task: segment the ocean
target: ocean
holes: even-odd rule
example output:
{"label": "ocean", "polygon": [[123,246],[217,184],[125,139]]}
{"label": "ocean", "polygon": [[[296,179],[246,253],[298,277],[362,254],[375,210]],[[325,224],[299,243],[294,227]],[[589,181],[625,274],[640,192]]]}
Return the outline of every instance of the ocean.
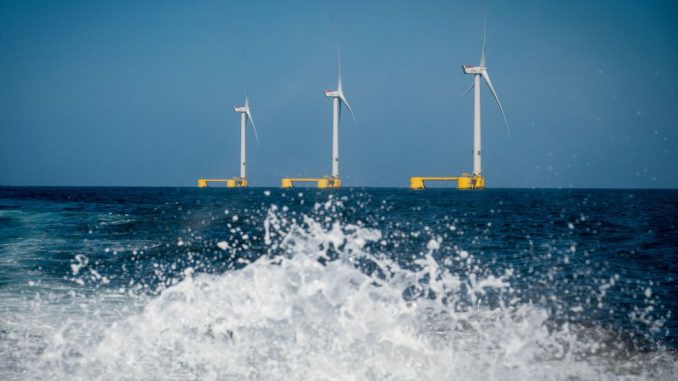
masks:
{"label": "ocean", "polygon": [[0,377],[4,380],[597,380],[676,380],[678,369],[678,190],[590,190],[490,189],[479,191],[349,188],[337,190],[299,189],[0,187]]}

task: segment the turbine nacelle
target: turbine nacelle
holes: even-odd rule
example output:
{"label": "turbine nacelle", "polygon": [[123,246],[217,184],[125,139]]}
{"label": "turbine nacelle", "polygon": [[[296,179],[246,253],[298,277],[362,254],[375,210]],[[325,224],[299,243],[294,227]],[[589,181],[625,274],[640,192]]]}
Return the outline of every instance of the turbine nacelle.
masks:
{"label": "turbine nacelle", "polygon": [[483,66],[463,65],[462,68],[465,74],[482,74],[487,68]]}
{"label": "turbine nacelle", "polygon": [[249,105],[249,98],[247,94],[247,90],[246,88],[245,105],[243,106],[234,106],[234,111],[243,114],[245,114],[246,118],[246,120],[249,120],[250,124],[252,127],[254,131],[256,140],[257,141],[257,145],[259,145],[258,133],[257,132],[256,127],[252,118]]}
{"label": "turbine nacelle", "polygon": [[324,95],[327,97],[341,98],[342,96],[338,90],[324,90]]}

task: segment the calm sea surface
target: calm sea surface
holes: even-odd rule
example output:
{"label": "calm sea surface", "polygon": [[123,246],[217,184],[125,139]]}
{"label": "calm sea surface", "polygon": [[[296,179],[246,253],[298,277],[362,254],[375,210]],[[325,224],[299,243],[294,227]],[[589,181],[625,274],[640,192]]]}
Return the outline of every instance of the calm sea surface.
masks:
{"label": "calm sea surface", "polygon": [[294,379],[415,380],[522,380],[677,379],[678,362],[678,190],[488,190],[476,192],[436,189],[419,192],[402,189],[347,189],[328,191],[309,189],[78,188],[0,187],[0,379],[163,380],[290,380]]}

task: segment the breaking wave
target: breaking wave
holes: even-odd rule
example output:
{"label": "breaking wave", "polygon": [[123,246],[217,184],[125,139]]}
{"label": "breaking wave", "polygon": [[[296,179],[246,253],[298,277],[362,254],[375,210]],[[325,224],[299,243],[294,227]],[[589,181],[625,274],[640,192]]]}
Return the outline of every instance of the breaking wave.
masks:
{"label": "breaking wave", "polygon": [[[444,379],[489,380],[673,379],[678,370],[675,353],[658,347],[644,349],[634,346],[617,333],[596,325],[575,324],[555,316],[551,310],[517,297],[512,269],[489,271],[470,253],[458,247],[454,255],[437,255],[443,238],[433,236],[422,255],[392,255],[385,251],[392,247],[379,230],[362,225],[341,223],[322,213],[311,216],[293,216],[272,205],[264,222],[263,244],[267,247],[267,255],[240,261],[240,266],[221,273],[206,274],[189,267],[156,294],[142,294],[114,289],[87,296],[64,290],[60,304],[38,299],[25,307],[37,313],[22,322],[32,334],[4,334],[2,351],[13,353],[15,365],[4,370],[25,379],[144,380],[439,380]],[[74,260],[73,275],[93,277],[84,258]],[[228,242],[217,242],[216,247],[233,256],[237,255]],[[317,204],[316,209],[333,209],[337,205]]]}

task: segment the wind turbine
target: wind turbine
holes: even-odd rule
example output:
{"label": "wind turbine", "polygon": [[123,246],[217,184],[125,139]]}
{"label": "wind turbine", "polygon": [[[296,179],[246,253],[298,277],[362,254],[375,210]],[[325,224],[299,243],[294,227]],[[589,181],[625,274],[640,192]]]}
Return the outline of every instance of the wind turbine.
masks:
{"label": "wind turbine", "polygon": [[467,65],[462,66],[464,73],[474,75],[474,81],[470,88],[466,91],[465,95],[472,89],[474,89],[474,129],[473,152],[473,176],[480,179],[484,188],[484,180],[482,176],[481,149],[481,124],[480,101],[480,86],[481,76],[490,90],[502,114],[509,136],[510,138],[510,132],[505,113],[495,90],[490,79],[486,63],[486,21],[484,17],[483,24],[483,42],[480,62],[479,66]]}
{"label": "wind turbine", "polygon": [[338,41],[337,43],[337,53],[338,79],[337,90],[325,90],[323,94],[327,97],[332,98],[333,111],[332,120],[332,126],[333,130],[332,137],[332,173],[331,177],[339,181],[339,129],[341,110],[341,104],[344,104],[351,114],[353,118],[354,125],[356,125],[356,121],[355,116],[347,100],[344,95],[343,91],[341,74],[340,51]]}
{"label": "wind turbine", "polygon": [[332,119],[332,125],[333,129],[332,138],[332,173],[330,177],[314,178],[295,178],[287,177],[281,179],[281,188],[293,188],[295,183],[316,183],[318,188],[324,189],[341,188],[341,180],[339,176],[339,129],[341,109],[342,104],[346,106],[353,118],[354,126],[356,122],[355,116],[344,94],[342,85],[340,56],[339,45],[337,40],[337,54],[338,76],[337,90],[325,90],[324,95],[332,99],[333,112]]}
{"label": "wind turbine", "polygon": [[[258,146],[259,144],[258,134],[250,111],[248,91],[247,80],[247,76],[245,72],[245,84],[244,88],[245,92],[245,101],[244,106],[234,106],[234,111],[240,113],[241,125],[241,147],[240,170],[240,176],[238,176],[228,179],[202,178],[198,179],[198,187],[203,188],[208,187],[209,183],[225,183],[227,188],[244,188],[248,187],[248,182],[246,176],[246,127],[248,119],[254,131],[254,132],[257,143]],[[242,49],[243,59],[245,58],[244,48]]]}
{"label": "wind turbine", "polygon": [[500,109],[508,132],[510,137],[509,128],[505,113],[490,79],[487,69],[486,60],[486,22],[484,17],[483,22],[483,42],[480,62],[479,66],[467,65],[462,66],[464,73],[474,75],[474,81],[464,95],[468,94],[474,88],[474,129],[473,152],[473,173],[469,174],[465,173],[459,176],[454,177],[450,176],[414,176],[410,177],[410,189],[420,190],[425,188],[425,182],[430,181],[457,181],[457,189],[469,190],[478,189],[484,189],[485,185],[485,181],[482,174],[481,151],[481,127],[480,96],[481,78],[485,81]]}
{"label": "wind turbine", "polygon": [[257,131],[251,115],[249,104],[247,85],[245,87],[245,101],[244,106],[234,106],[234,111],[240,113],[241,125],[241,148],[240,171],[240,175],[239,180],[245,184],[245,186],[247,185],[246,174],[246,129],[247,121],[249,120],[255,135],[256,140],[258,145],[259,143]]}

